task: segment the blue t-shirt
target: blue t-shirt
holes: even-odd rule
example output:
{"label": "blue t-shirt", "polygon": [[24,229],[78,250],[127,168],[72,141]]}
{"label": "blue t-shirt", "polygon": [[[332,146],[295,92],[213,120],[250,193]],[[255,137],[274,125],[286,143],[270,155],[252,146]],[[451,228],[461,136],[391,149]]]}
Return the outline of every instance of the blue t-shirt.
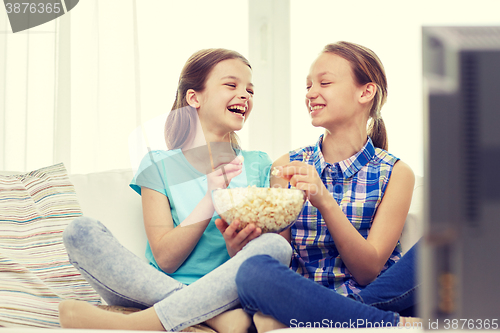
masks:
{"label": "blue t-shirt", "polygon": [[[174,225],[176,227],[187,218],[207,192],[207,176],[196,169],[189,163],[180,149],[165,151],[152,151],[144,157],[136,174],[130,185],[137,193],[141,194],[141,187],[146,187],[157,191],[168,197]],[[219,216],[214,212],[209,224],[195,247],[189,256],[175,272],[168,275],[185,284],[192,283],[219,266],[229,259],[225,242],[222,235],[216,227],[214,222]],[[258,151],[238,151],[244,158],[242,173],[232,179],[228,188],[255,186],[260,187],[269,187],[269,173],[272,162],[266,153]],[[160,267],[156,262],[148,242],[145,254],[151,265],[161,271]]]}

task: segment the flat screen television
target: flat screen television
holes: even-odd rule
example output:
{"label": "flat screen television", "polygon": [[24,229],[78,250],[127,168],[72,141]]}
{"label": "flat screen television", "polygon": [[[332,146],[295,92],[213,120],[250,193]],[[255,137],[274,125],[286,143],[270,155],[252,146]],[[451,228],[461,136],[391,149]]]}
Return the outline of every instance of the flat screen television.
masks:
{"label": "flat screen television", "polygon": [[422,29],[423,70],[425,179],[425,221],[424,234],[420,251],[420,274],[423,284],[420,295],[419,316],[424,319],[423,328],[500,329],[500,115],[500,26],[437,27],[425,25]]}

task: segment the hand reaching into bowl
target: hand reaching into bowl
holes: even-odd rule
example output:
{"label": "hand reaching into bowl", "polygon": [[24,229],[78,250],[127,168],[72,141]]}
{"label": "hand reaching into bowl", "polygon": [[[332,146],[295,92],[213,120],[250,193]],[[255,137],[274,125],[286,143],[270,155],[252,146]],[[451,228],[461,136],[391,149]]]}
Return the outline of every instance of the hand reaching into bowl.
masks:
{"label": "hand reaching into bowl", "polygon": [[294,161],[285,165],[273,168],[271,175],[285,179],[289,182],[292,187],[302,190],[305,192],[308,199],[314,207],[319,209],[330,204],[331,202],[331,196],[320,177],[317,171],[313,165],[310,165],[303,162]]}

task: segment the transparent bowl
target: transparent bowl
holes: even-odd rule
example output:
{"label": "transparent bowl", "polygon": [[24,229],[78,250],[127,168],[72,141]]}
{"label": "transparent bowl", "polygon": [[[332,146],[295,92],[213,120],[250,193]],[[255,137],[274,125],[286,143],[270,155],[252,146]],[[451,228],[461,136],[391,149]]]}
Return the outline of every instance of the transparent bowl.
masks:
{"label": "transparent bowl", "polygon": [[215,209],[219,216],[230,225],[234,219],[240,219],[240,224],[237,231],[244,229],[249,223],[254,223],[265,233],[271,232],[278,233],[283,231],[290,227],[297,219],[303,208],[306,198],[305,192],[297,189],[269,188],[247,187],[246,188],[218,189],[212,191],[212,197]]}

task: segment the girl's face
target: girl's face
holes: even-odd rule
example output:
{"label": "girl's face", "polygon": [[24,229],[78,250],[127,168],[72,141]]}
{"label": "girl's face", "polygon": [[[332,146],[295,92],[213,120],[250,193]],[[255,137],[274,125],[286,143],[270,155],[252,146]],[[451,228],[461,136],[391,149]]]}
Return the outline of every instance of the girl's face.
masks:
{"label": "girl's face", "polygon": [[197,93],[200,106],[198,110],[200,121],[205,128],[211,131],[215,131],[217,135],[223,136],[232,131],[237,131],[242,129],[245,121],[248,117],[253,106],[253,94],[252,73],[250,68],[239,59],[230,59],[219,62],[212,70],[206,82],[205,89],[201,92]]}
{"label": "girl's face", "polygon": [[338,125],[348,124],[356,119],[355,115],[359,115],[362,110],[358,102],[362,92],[362,87],[358,85],[355,81],[350,64],[347,60],[332,53],[322,53],[312,65],[307,80],[307,85],[306,104],[311,117],[313,126],[320,126],[328,129]]}

